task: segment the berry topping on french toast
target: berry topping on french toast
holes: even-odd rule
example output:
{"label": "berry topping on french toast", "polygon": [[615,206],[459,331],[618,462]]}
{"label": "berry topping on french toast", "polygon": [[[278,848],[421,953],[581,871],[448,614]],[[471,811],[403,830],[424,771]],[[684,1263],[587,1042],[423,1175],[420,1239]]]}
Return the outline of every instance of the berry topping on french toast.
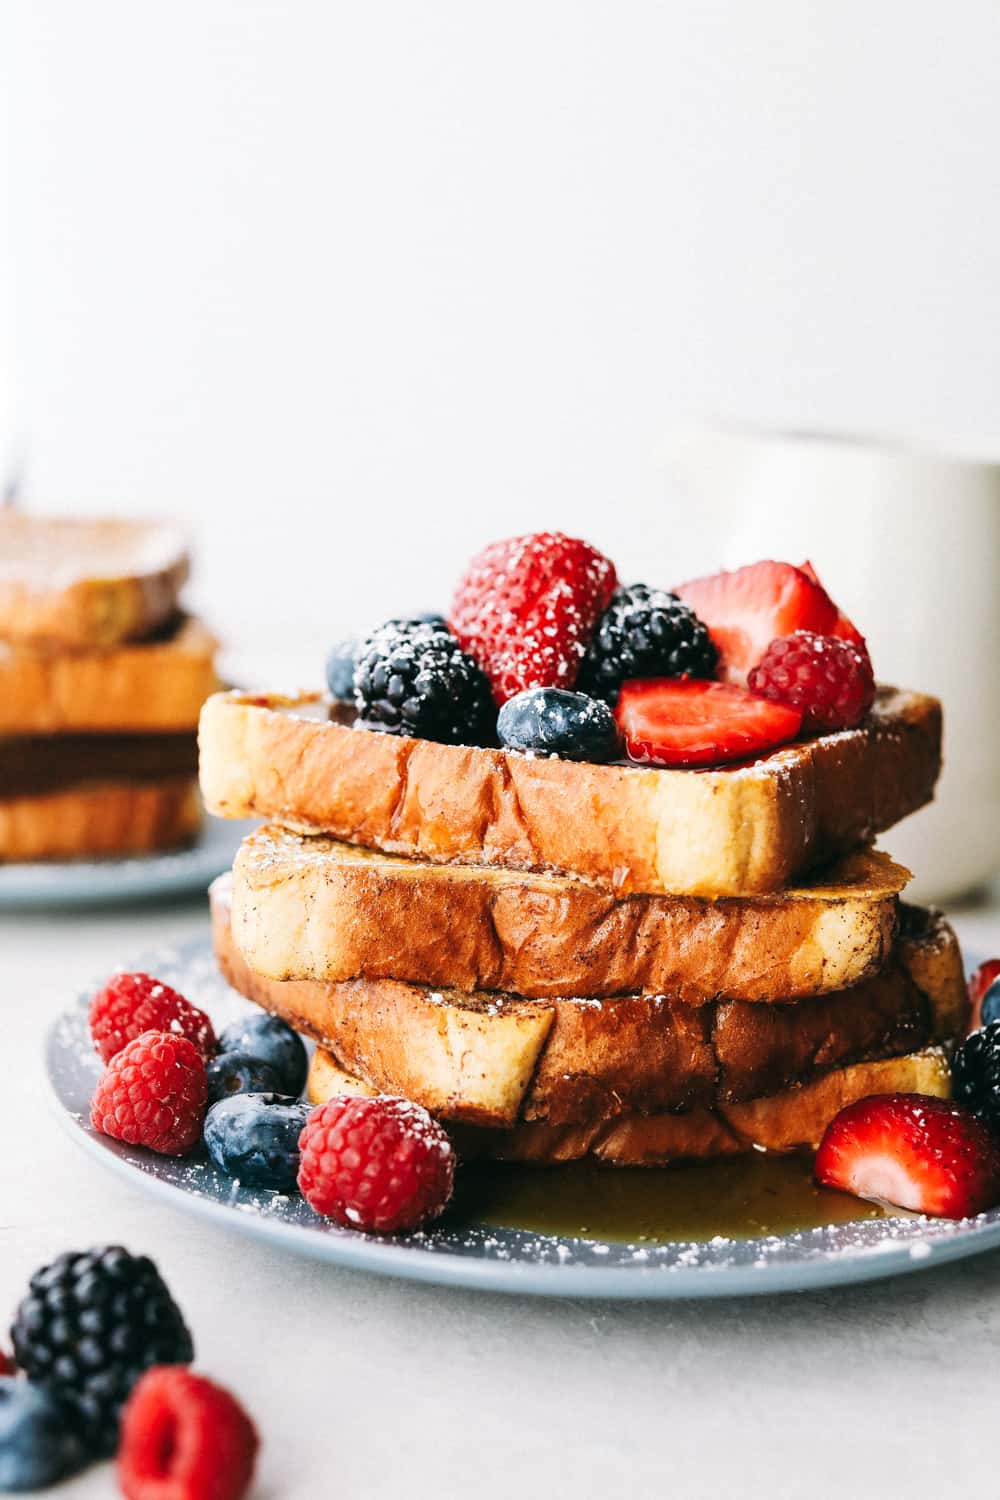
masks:
{"label": "berry topping on french toast", "polygon": [[795,738],[802,726],[801,710],[756,696],[731,683],[664,678],[626,682],[621,689],[616,714],[631,760],[666,767],[705,767],[760,756]]}
{"label": "berry topping on french toast", "polygon": [[557,533],[544,532],[495,542],[474,557],[459,583],[451,604],[450,625],[463,649],[475,659],[488,677],[497,706],[529,687],[573,688],[586,650],[597,622],[611,601],[617,582],[614,564],[586,542]]}
{"label": "berry topping on french toast", "polygon": [[871,707],[875,697],[875,681],[867,649],[832,635],[820,635],[801,630],[771,642],[760,663],[749,673],[749,687],[752,692],[773,701],[788,704],[802,711],[804,728],[820,733],[852,728],[859,724]]}
{"label": "berry topping on french toast", "polygon": [[720,655],[719,676],[729,682],[745,686],[750,670],[760,662],[772,641],[801,629],[823,635],[833,634],[839,615],[838,609],[814,575],[785,562],[764,561],[688,582],[675,590],[707,626]]}
{"label": "berry topping on french toast", "polygon": [[1000,1127],[1000,1021],[992,1020],[967,1037],[954,1054],[952,1065],[954,1097],[980,1119],[996,1130]]}
{"label": "berry topping on french toast", "polygon": [[879,1202],[936,1217],[961,1218],[981,1213],[1000,1201],[1000,1149],[986,1125],[958,1103],[917,1094],[888,1094],[861,1099],[843,1109],[827,1127],[816,1156],[815,1173],[818,1183]]}

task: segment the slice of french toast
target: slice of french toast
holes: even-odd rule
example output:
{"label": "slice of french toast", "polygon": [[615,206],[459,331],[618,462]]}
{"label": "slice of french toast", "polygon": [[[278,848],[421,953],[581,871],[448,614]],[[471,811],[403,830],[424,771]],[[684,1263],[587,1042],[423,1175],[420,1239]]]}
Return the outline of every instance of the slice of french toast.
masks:
{"label": "slice of french toast", "polygon": [[40,794],[0,798],[0,862],[23,862],[51,859],[65,860],[150,853],[179,847],[193,839],[201,824],[201,806],[196,780],[188,774],[144,780],[123,778],[82,783]]}
{"label": "slice of french toast", "polygon": [[309,980],[276,981],[259,976],[246,962],[233,939],[227,877],[211,887],[214,945],[222,971],[234,988],[332,1050],[343,1065],[380,1089],[410,1097],[445,1118],[497,1126],[541,1118],[553,1124],[579,1123],[636,1111],[647,1113],[705,1108],[770,1093],[840,1064],[902,1053],[956,1034],[964,1022],[968,1005],[960,952],[950,927],[938,916],[907,907],[897,947],[884,971],[837,995],[766,1006],[733,1000],[694,1007],[655,995],[538,1001],[500,993],[459,993],[391,980],[357,980],[330,984]]}
{"label": "slice of french toast", "polygon": [[219,643],[205,625],[193,617],[180,616],[149,640],[95,649],[49,649],[0,643],[0,736],[131,733],[166,733],[195,729],[202,704],[220,685],[214,664]]}
{"label": "slice of french toast", "polygon": [[563,871],[602,883],[621,896],[634,892],[723,897],[780,891],[802,872],[862,845],[931,798],[940,767],[941,709],[934,698],[883,687],[863,726],[792,744],[750,764],[709,771],[667,770],[624,764],[598,765],[398,737],[352,727],[349,715],[326,700],[228,692],[208,699],[200,720],[200,775],[207,808],[221,817],[269,819],[304,833],[324,833],[344,841],[435,862]]}
{"label": "slice of french toast", "polygon": [[179,591],[189,575],[189,557],[185,539],[175,527],[143,521],[50,518],[5,510],[0,515],[0,637],[12,642],[59,648],[100,648],[148,636],[176,612]]}
{"label": "slice of french toast", "polygon": [[404,859],[317,836],[303,837],[272,823],[245,838],[233,865],[233,936],[251,968],[266,978],[333,981],[394,979],[464,991],[497,990],[537,999],[574,994],[598,998],[649,990],[699,1005],[720,996],[753,1002],[783,1000],[842,990],[881,968],[891,949],[896,927],[898,895],[910,874],[884,854],[864,849],[782,895],[719,899],[637,894],[617,899],[608,888],[576,877]]}
{"label": "slice of french toast", "polygon": [[[663,1166],[681,1160],[706,1160],[756,1149],[777,1152],[817,1146],[827,1125],[847,1104],[876,1093],[910,1092],[946,1098],[951,1094],[950,1068],[941,1048],[928,1048],[916,1053],[835,1069],[808,1083],[744,1103],[685,1113],[627,1114],[610,1120],[558,1127],[547,1122],[519,1123],[507,1130],[447,1125],[464,1160],[491,1159],[549,1165],[592,1157],[609,1167]],[[309,1100],[316,1105],[340,1095],[374,1095],[380,1091],[344,1069],[327,1049],[317,1048],[311,1062],[307,1088]]]}

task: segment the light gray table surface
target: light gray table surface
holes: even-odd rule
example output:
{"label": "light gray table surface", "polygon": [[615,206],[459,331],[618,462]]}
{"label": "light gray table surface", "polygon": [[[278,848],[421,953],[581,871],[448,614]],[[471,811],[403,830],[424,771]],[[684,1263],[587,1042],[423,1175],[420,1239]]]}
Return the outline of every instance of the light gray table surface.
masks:
{"label": "light gray table surface", "polygon": [[[325,1497],[608,1497],[780,1497],[992,1495],[1000,1490],[995,1436],[1000,1325],[1000,1252],[901,1279],[836,1292],[710,1303],[636,1305],[507,1298],[390,1281],[293,1258],[165,1207],[77,1151],[56,1120],[42,1083],[40,1061],[43,1030],[76,987],[155,945],[191,937],[206,928],[205,907],[192,903],[122,912],[0,916],[1,1089],[0,1094],[0,1326],[5,1325],[31,1271],[63,1250],[116,1241],[155,1257],[191,1324],[200,1369],[238,1392],[260,1426],[263,1444],[254,1500],[321,1500]],[[967,947],[1000,953],[1000,901],[956,914]],[[69,1500],[118,1494],[112,1471],[105,1464],[55,1492]]]}

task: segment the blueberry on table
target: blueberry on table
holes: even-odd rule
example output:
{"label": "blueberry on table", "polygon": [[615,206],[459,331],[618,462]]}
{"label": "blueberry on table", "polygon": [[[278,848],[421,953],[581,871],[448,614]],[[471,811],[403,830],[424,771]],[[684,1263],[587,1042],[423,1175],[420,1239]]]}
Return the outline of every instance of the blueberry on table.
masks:
{"label": "blueberry on table", "polygon": [[206,1147],[214,1163],[225,1173],[251,1186],[286,1192],[295,1191],[299,1162],[298,1140],[310,1112],[310,1107],[293,1098],[275,1093],[239,1094],[222,1100],[210,1109],[205,1122],[204,1138]]}
{"label": "blueberry on table", "polygon": [[233,1095],[249,1093],[282,1093],[282,1076],[276,1068],[261,1058],[238,1052],[221,1054],[209,1062],[206,1068],[209,1106]]}
{"label": "blueberry on table", "polygon": [[257,1059],[270,1065],[279,1079],[278,1092],[298,1097],[306,1081],[308,1062],[305,1046],[296,1032],[278,1017],[265,1013],[242,1018],[226,1027],[218,1040],[218,1054],[223,1055],[236,1053]]}
{"label": "blueberry on table", "polygon": [[80,1469],[88,1459],[83,1443],[64,1407],[50,1392],[23,1379],[3,1376],[0,1380],[0,1492],[24,1492],[47,1488]]}
{"label": "blueberry on table", "polygon": [[350,702],[353,698],[355,661],[359,642],[352,638],[340,642],[333,647],[327,658],[326,665],[326,679],[331,696],[338,700]]}
{"label": "blueberry on table", "polygon": [[508,700],[500,710],[497,723],[498,737],[504,746],[512,749],[557,755],[571,760],[597,762],[612,760],[620,754],[620,734],[612,711],[605,702],[585,694],[554,688],[530,688]]}

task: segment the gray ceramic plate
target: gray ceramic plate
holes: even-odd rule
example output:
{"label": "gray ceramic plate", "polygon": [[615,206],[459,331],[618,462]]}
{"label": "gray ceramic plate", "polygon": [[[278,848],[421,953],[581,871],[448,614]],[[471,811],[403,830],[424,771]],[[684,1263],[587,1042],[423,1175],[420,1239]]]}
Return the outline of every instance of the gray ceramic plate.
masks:
{"label": "gray ceramic plate", "polygon": [[118,859],[0,864],[0,910],[62,908],[126,903],[205,891],[214,877],[230,867],[242,837],[256,824],[228,822],[208,817],[198,838],[190,847],[177,851]]}
{"label": "gray ceramic plate", "polygon": [[[46,1070],[60,1116],[76,1142],[110,1168],[182,1208],[301,1254],[376,1273],[451,1285],[542,1296],[649,1299],[717,1297],[786,1292],[861,1282],[937,1265],[1000,1245],[1000,1209],[966,1222],[930,1221],[915,1217],[868,1220],[755,1239],[716,1238],[663,1244],[631,1244],[468,1223],[390,1239],[331,1227],[298,1198],[247,1189],[215,1170],[205,1157],[178,1161],[121,1145],[95,1133],[89,1125],[89,1102],[100,1068],[86,1029],[89,992],[81,994],[50,1030],[46,1048]],[[144,954],[135,964],[175,985],[207,1010],[219,1026],[251,1008],[219,978],[207,936],[181,949]]]}

